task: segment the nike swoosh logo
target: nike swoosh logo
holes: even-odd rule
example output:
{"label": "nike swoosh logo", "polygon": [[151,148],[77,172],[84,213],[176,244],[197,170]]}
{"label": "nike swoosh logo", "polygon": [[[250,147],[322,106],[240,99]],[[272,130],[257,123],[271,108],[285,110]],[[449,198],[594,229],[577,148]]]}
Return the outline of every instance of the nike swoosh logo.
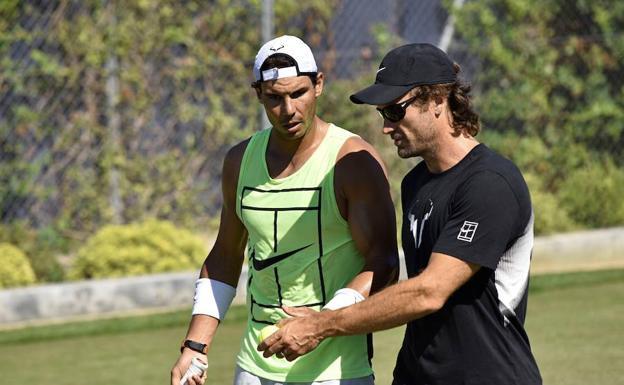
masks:
{"label": "nike swoosh logo", "polygon": [[270,50],[275,52],[280,50],[280,49],[284,48],[284,45],[283,44],[278,47],[274,47],[276,46],[270,48]]}
{"label": "nike swoosh logo", "polygon": [[262,270],[275,264],[303,250],[313,245],[309,243],[309,245],[274,256],[263,260],[259,260],[255,258],[255,249],[252,253],[252,261],[254,269],[258,271]]}
{"label": "nike swoosh logo", "polygon": [[383,67],[379,69],[375,72],[378,73],[386,69],[386,67]]}

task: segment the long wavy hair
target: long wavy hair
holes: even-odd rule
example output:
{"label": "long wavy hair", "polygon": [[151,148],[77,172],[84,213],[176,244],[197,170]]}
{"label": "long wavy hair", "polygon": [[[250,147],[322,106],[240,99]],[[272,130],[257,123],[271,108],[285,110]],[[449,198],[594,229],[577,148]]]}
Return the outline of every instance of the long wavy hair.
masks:
{"label": "long wavy hair", "polygon": [[[446,99],[450,110],[452,126],[455,130],[457,134],[464,132],[474,137],[480,132],[480,123],[479,116],[474,110],[472,105],[470,92],[472,87],[469,83],[463,81],[458,78],[457,82],[451,83],[421,86],[415,87],[411,92],[413,96],[416,96],[419,103],[422,107],[427,106],[429,101]],[[458,63],[454,63],[454,70],[457,75],[461,69]]]}

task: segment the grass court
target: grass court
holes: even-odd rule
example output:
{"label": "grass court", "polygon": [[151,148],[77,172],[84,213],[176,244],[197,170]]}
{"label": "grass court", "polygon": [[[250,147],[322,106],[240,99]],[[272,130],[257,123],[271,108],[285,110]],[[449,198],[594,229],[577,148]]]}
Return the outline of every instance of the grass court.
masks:
{"label": "grass court", "polygon": [[[0,332],[0,382],[5,385],[33,383],[61,385],[127,385],[168,384],[170,369],[178,355],[178,346],[185,333],[190,311],[164,314],[52,325]],[[532,276],[526,326],[545,384],[554,385],[621,384],[624,374],[624,270],[604,271]],[[231,385],[235,356],[245,321],[245,308],[234,306],[221,326],[209,355],[208,384]],[[403,327],[375,334],[375,357],[373,363],[379,385],[390,384],[394,362],[402,337]]]}

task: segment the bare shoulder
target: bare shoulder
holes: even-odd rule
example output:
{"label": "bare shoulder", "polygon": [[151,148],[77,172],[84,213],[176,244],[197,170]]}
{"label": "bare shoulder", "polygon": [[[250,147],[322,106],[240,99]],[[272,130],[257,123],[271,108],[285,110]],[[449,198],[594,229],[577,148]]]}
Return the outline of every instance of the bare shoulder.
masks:
{"label": "bare shoulder", "polygon": [[223,165],[224,177],[226,171],[230,173],[234,172],[238,173],[246,149],[249,143],[251,138],[249,138],[231,147],[227,152],[224,159]]}
{"label": "bare shoulder", "polygon": [[386,168],[379,154],[373,146],[360,137],[352,137],[345,142],[339,152],[335,168],[334,177],[335,186],[340,195],[349,200],[353,198],[360,198],[366,196],[379,196],[381,191],[389,191],[389,187]]}
{"label": "bare shoulder", "polygon": [[235,145],[228,150],[223,161],[222,176],[222,181],[225,188],[229,187],[234,189],[237,184],[241,165],[244,154],[251,138],[249,138]]}
{"label": "bare shoulder", "polygon": [[370,172],[370,168],[376,168],[381,167],[383,173],[387,175],[387,171],[384,163],[381,157],[375,148],[369,143],[359,136],[353,136],[346,140],[339,151],[337,158],[337,169],[339,165],[353,170],[347,170],[350,172],[354,172],[358,174],[362,172]]}
{"label": "bare shoulder", "polygon": [[338,159],[347,154],[352,152],[361,151],[366,151],[375,154],[377,153],[373,146],[365,140],[359,136],[351,136],[345,141],[340,150],[338,155]]}

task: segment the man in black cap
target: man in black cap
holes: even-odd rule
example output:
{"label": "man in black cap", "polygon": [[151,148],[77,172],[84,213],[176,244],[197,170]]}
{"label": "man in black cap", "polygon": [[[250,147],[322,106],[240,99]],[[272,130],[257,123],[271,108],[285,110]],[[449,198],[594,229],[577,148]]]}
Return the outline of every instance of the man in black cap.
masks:
{"label": "man in black cap", "polygon": [[471,107],[468,85],[458,80],[459,67],[443,51],[429,44],[410,44],[392,50],[384,58],[377,72],[375,84],[351,96],[353,103],[375,105],[384,119],[383,132],[392,138],[401,158],[418,156],[424,159],[404,177],[402,184],[403,227],[402,238],[409,279],[387,288],[364,301],[337,311],[324,311],[315,316],[291,319],[280,322],[280,330],[258,347],[268,355],[287,352],[286,359],[293,359],[313,349],[326,337],[357,334],[386,329],[407,323],[405,338],[396,363],[393,384],[541,384],[541,378],[523,326],[526,312],[530,260],[533,243],[533,216],[528,188],[517,167],[476,140],[480,127],[478,116]]}

